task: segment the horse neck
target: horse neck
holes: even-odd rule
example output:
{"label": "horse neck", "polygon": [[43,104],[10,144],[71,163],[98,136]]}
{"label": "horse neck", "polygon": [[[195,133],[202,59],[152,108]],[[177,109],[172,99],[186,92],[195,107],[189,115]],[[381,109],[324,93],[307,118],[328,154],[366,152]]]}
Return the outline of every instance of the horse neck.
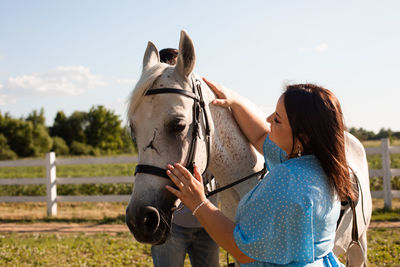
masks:
{"label": "horse neck", "polygon": [[[210,165],[210,169],[216,178],[220,186],[224,186],[248,175],[256,172],[262,169],[263,164],[263,160],[261,155],[255,151],[241,131],[232,115],[230,111],[224,108],[213,106],[211,103],[210,109],[214,127],[214,130],[212,138],[212,144]],[[253,178],[247,182],[242,183],[234,187],[231,193],[236,194],[235,198],[240,198],[252,188],[257,183],[257,178]]]}

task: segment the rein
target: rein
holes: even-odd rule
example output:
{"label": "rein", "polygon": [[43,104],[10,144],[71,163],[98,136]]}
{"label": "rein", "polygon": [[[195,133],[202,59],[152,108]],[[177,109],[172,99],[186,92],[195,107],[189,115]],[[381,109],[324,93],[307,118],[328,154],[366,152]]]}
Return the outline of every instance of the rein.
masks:
{"label": "rein", "polygon": [[[195,163],[194,158],[197,148],[197,139],[200,138],[199,133],[200,117],[203,115],[205,127],[205,134],[207,146],[207,163],[202,175],[207,171],[209,165],[211,145],[210,137],[211,133],[206,109],[201,88],[201,83],[196,77],[195,81],[192,76],[191,80],[192,82],[192,92],[183,89],[171,88],[167,88],[151,89],[146,92],[144,96],[160,94],[177,94],[194,99],[193,110],[193,120],[192,139],[190,145],[187,162],[185,167],[192,173],[193,173]],[[170,179],[166,172],[167,170],[156,166],[144,164],[137,164],[135,171],[135,176],[139,173],[145,173],[168,179]],[[265,163],[263,169],[222,187],[206,193],[207,198],[213,195],[228,189],[249,179],[255,176],[259,176],[260,181],[267,172]],[[206,184],[207,184],[207,181],[202,181]]]}
{"label": "rein", "polygon": [[206,196],[207,198],[213,195],[228,189],[249,179],[255,176],[259,176],[258,180],[262,180],[265,175],[267,171],[266,165],[264,162],[264,166],[263,169],[255,173],[249,175],[236,181],[222,187],[206,193]]}

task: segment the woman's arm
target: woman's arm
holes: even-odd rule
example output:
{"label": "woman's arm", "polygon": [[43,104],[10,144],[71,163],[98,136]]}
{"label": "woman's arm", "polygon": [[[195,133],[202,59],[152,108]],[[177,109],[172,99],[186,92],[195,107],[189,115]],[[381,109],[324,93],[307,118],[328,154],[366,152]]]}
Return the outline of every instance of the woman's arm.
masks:
{"label": "woman's arm", "polygon": [[269,125],[264,118],[261,117],[255,112],[247,105],[246,106],[246,101],[243,97],[236,93],[213,82],[206,80],[208,79],[203,78],[204,81],[216,95],[218,99],[213,100],[212,104],[219,106],[225,107],[231,109],[235,119],[238,124],[240,128],[251,144],[261,153],[263,153],[262,148],[263,143],[267,135],[270,131]]}
{"label": "woman's arm", "polygon": [[[167,165],[168,170],[167,174],[176,185],[179,190],[177,190],[169,186],[165,188],[176,196],[192,211],[196,210],[195,215],[205,229],[214,240],[218,244],[231,254],[237,260],[242,263],[254,262],[254,259],[248,257],[238,248],[234,239],[233,232],[235,228],[235,223],[228,218],[221,212],[205,197],[202,179],[197,167],[194,168],[195,179],[192,175],[186,168],[179,164]],[[203,204],[199,207],[202,202]]]}
{"label": "woman's arm", "polygon": [[255,260],[245,255],[238,247],[234,239],[233,233],[236,226],[235,223],[228,218],[217,208],[210,202],[206,202],[208,203],[198,209],[195,215],[198,220],[213,239],[216,243],[232,255],[235,259],[241,263],[247,263],[255,261]]}

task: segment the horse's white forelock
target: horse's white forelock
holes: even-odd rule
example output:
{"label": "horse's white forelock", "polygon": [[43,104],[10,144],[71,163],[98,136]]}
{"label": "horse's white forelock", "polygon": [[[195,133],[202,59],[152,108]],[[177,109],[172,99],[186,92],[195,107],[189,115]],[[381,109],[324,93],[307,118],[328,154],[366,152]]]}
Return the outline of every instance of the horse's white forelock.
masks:
{"label": "horse's white forelock", "polygon": [[155,65],[148,69],[143,71],[141,76],[130,96],[129,99],[127,117],[128,115],[127,121],[129,122],[132,115],[140,102],[142,98],[149,89],[150,89],[154,82],[163,72],[169,65],[164,63],[159,63]]}

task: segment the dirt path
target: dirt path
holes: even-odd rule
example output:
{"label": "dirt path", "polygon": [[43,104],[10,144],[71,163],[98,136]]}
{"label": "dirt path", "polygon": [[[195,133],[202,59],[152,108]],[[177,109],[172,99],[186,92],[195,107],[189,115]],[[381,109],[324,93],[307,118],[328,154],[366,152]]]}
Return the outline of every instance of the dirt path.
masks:
{"label": "dirt path", "polygon": [[77,224],[55,223],[41,223],[25,224],[9,223],[4,224],[0,224],[0,232],[16,232],[20,233],[43,232],[56,232],[63,233],[82,232],[87,233],[110,232],[115,232],[113,233],[122,232],[128,232],[129,230],[126,225],[111,225],[81,224]]}
{"label": "dirt path", "polygon": [[[82,232],[90,234],[90,233],[109,232],[113,233],[124,232],[130,232],[126,225],[120,225],[116,224],[108,225],[84,224],[77,224],[55,223],[40,223],[26,224],[8,223],[0,224],[0,232],[6,232],[29,233],[35,232],[38,233],[44,232],[55,233],[53,232],[62,233],[67,233]],[[400,221],[398,222],[371,222],[370,227],[371,228],[385,227],[388,228],[400,228]]]}

